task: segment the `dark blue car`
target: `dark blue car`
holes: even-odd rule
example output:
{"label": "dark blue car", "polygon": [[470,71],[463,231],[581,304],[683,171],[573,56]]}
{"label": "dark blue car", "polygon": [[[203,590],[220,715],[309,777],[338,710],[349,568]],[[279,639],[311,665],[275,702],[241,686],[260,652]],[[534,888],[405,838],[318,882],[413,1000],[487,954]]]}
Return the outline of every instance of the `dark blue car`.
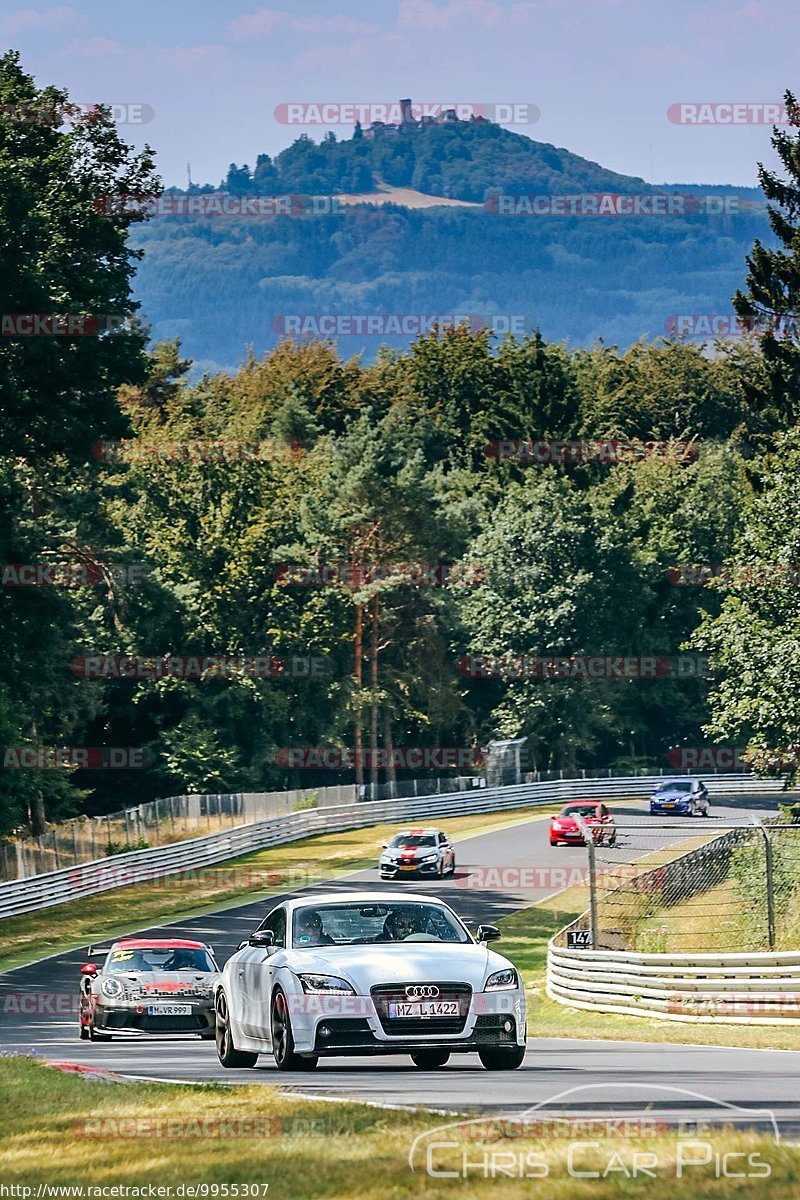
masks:
{"label": "dark blue car", "polygon": [[669,815],[710,816],[710,806],[707,788],[700,780],[685,779],[667,780],[660,784],[650,796],[650,815]]}

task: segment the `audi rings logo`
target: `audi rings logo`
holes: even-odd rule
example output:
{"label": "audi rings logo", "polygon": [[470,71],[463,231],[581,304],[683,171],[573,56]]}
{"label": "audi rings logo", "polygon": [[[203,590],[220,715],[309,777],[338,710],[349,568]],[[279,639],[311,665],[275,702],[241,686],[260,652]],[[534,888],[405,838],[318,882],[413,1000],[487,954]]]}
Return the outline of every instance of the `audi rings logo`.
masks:
{"label": "audi rings logo", "polygon": [[410,985],[405,988],[405,994],[408,999],[431,999],[439,996],[439,988],[435,985]]}

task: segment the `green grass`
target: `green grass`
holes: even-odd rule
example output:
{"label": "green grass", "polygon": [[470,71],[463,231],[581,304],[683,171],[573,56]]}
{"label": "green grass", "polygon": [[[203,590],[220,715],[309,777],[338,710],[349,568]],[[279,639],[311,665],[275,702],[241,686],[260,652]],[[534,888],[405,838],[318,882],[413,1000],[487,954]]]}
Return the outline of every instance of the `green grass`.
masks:
{"label": "green grass", "polygon": [[[800,1155],[793,1147],[776,1146],[773,1137],[727,1131],[702,1135],[715,1149],[756,1155],[769,1168],[769,1179],[715,1178],[716,1159],[676,1180],[677,1145],[674,1134],[646,1139],[591,1137],[597,1148],[579,1153],[579,1169],[600,1171],[601,1178],[572,1178],[567,1172],[567,1141],[540,1136],[498,1137],[495,1125],[485,1141],[463,1140],[447,1159],[434,1157],[433,1166],[452,1170],[465,1150],[469,1162],[482,1161],[484,1152],[505,1154],[505,1169],[524,1152],[536,1156],[537,1169],[547,1168],[547,1178],[482,1177],[474,1171],[467,1179],[433,1178],[426,1173],[424,1153],[418,1156],[415,1172],[409,1167],[409,1152],[415,1137],[449,1120],[432,1114],[390,1111],[353,1104],[333,1104],[293,1099],[266,1085],[228,1087],[106,1083],[66,1074],[25,1057],[0,1059],[0,1183],[36,1189],[39,1185],[114,1187],[171,1187],[173,1199],[178,1185],[269,1184],[268,1197],[290,1200],[380,1200],[466,1198],[470,1200],[609,1200],[646,1195],[647,1200],[673,1200],[686,1183],[694,1200],[749,1200],[757,1194],[780,1200],[796,1198]],[[601,1177],[608,1163],[632,1165],[634,1153],[657,1155],[656,1178],[625,1179],[618,1168]],[[733,1160],[738,1171],[748,1160]]]}
{"label": "green grass", "polygon": [[[146,926],[222,910],[288,890],[375,866],[383,842],[389,840],[398,829],[395,823],[317,836],[260,851],[204,868],[188,878],[185,874],[115,889],[90,897],[0,921],[0,971],[102,939],[136,931]],[[457,839],[547,817],[560,808],[559,804],[547,807],[449,818],[441,822],[452,838]]]}

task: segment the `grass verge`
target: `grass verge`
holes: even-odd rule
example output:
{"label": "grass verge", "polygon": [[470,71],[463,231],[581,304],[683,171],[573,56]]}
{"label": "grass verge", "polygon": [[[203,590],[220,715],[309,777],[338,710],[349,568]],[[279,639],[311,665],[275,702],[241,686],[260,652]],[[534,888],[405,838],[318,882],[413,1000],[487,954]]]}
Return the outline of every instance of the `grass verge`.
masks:
{"label": "grass verge", "polygon": [[569,909],[556,907],[563,898],[555,897],[542,905],[527,908],[500,920],[502,939],[497,948],[519,968],[524,980],[528,1005],[528,1032],[531,1037],[596,1039],[794,1050],[800,1050],[800,1030],[789,1026],[775,1027],[712,1025],[691,1022],[661,1021],[649,1015],[640,1017],[598,1012],[574,1008],[553,1001],[545,994],[547,942],[558,929],[581,914],[583,907]]}
{"label": "grass verge", "polygon": [[[207,1185],[206,1197],[245,1196],[244,1185],[261,1185],[255,1195],[301,1200],[361,1200],[465,1196],[461,1162],[502,1164],[494,1177],[485,1178],[477,1165],[467,1177],[470,1200],[487,1200],[501,1193],[508,1200],[606,1200],[647,1195],[647,1200],[672,1200],[684,1183],[690,1184],[694,1200],[737,1200],[768,1192],[770,1200],[796,1198],[799,1156],[796,1148],[775,1145],[773,1136],[728,1131],[703,1135],[714,1151],[705,1163],[676,1172],[680,1146],[673,1133],[658,1137],[592,1136],[593,1148],[580,1150],[576,1169],[598,1174],[590,1178],[569,1176],[566,1139],[533,1135],[497,1137],[497,1125],[488,1126],[484,1142],[473,1135],[447,1151],[435,1151],[430,1162],[434,1170],[456,1170],[456,1178],[432,1177],[426,1170],[425,1142],[416,1156],[416,1171],[410,1170],[409,1153],[414,1138],[452,1118],[292,1099],[265,1085],[243,1087],[111,1084],[62,1073],[25,1057],[0,1060],[0,1178],[4,1184],[32,1189],[82,1185],[84,1200],[91,1200],[93,1188],[134,1188],[160,1187],[162,1196],[186,1196],[188,1186]],[[741,1154],[733,1162],[741,1178],[718,1178],[720,1157],[724,1152]],[[656,1155],[649,1163],[650,1176],[630,1177],[635,1153]],[[689,1153],[699,1160],[696,1138]],[[24,1192],[6,1193],[27,1199]]]}
{"label": "grass verge", "polygon": [[[150,925],[214,912],[375,866],[382,843],[390,839],[398,829],[396,823],[316,836],[255,852],[212,866],[145,883],[116,888],[91,897],[0,921],[0,971],[97,940],[136,931]],[[455,841],[471,836],[538,819],[545,819],[562,806],[555,805],[541,808],[447,818],[442,824]],[[111,859],[107,869],[125,871]]]}

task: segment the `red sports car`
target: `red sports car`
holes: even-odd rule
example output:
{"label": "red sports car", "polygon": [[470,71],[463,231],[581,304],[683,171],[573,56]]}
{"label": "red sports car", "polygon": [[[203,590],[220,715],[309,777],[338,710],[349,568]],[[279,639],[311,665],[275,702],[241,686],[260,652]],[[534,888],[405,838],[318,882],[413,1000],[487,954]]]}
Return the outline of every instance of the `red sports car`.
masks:
{"label": "red sports car", "polygon": [[549,835],[551,847],[561,844],[584,844],[584,840],[575,817],[580,815],[592,833],[596,844],[614,845],[616,840],[616,831],[614,818],[603,803],[579,802],[566,805],[560,813],[551,819]]}

